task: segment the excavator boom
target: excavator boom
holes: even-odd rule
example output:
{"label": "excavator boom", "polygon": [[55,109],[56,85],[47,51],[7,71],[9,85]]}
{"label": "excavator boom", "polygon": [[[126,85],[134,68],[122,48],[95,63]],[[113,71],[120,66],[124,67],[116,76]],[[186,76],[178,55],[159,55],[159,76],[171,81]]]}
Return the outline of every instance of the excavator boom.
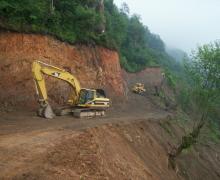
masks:
{"label": "excavator boom", "polygon": [[62,69],[56,67],[39,61],[35,61],[33,64],[32,69],[33,74],[36,85],[37,93],[39,96],[40,100],[45,101],[49,100],[48,99],[46,87],[45,82],[45,78],[44,80],[43,74],[54,77],[55,78],[60,79],[68,83],[73,89],[73,91],[69,100],[67,101],[72,104],[76,104],[81,89],[79,81],[71,74],[68,72]]}

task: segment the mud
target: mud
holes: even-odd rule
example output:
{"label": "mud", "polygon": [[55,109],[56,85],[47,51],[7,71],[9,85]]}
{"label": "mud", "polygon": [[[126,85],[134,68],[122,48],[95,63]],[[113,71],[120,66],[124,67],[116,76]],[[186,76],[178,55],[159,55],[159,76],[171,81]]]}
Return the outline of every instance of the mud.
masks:
{"label": "mud", "polygon": [[[148,121],[157,122],[158,120],[149,116],[141,119],[138,117],[106,117],[106,119],[94,119],[78,121],[69,117],[63,117],[55,120],[55,122],[49,121],[44,123],[36,119],[31,118],[29,114],[16,114],[22,119],[23,125],[11,117],[11,120],[18,129],[16,130],[9,126],[4,127],[4,132],[0,137],[0,155],[1,159],[0,174],[0,178],[31,179],[58,179],[62,178],[67,179],[148,179],[159,179],[163,176],[168,176],[175,180],[176,175],[173,171],[168,169],[167,163],[166,150],[157,142],[153,138],[149,130],[149,126]],[[28,123],[33,124],[34,121],[36,124],[25,131],[21,127],[28,127]],[[160,114],[157,118],[167,118]],[[153,153],[158,147],[158,154]],[[24,119],[28,120],[24,124]],[[1,125],[3,124],[1,117]],[[157,157],[160,153],[160,158]]]}

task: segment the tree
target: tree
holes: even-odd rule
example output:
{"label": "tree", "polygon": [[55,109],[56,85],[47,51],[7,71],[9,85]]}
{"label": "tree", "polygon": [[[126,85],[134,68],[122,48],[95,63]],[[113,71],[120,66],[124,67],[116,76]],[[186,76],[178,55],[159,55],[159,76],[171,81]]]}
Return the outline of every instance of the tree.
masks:
{"label": "tree", "polygon": [[192,61],[187,63],[186,67],[192,80],[191,87],[192,97],[194,102],[196,106],[196,111],[198,115],[200,113],[199,124],[202,125],[209,120],[213,120],[214,119],[219,121],[220,116],[219,112],[220,102],[220,41],[216,41],[216,42],[200,46],[197,50],[193,52],[192,57]]}
{"label": "tree", "polygon": [[20,1],[12,0],[0,0],[0,28],[10,30],[21,32],[37,33],[48,34],[54,36],[59,39],[71,43],[82,43],[95,45],[96,44],[104,46],[111,49],[117,50],[120,54],[122,67],[131,72],[137,72],[147,67],[145,66],[159,65],[168,67],[172,66],[173,62],[169,61],[170,57],[165,53],[164,44],[160,37],[151,33],[146,26],[144,26],[139,15],[130,15],[128,5],[124,2],[120,10],[115,4],[113,0],[36,0],[24,0]]}
{"label": "tree", "polygon": [[130,11],[129,7],[127,3],[123,2],[121,6],[121,7],[120,11],[126,14],[127,15],[129,15]]}

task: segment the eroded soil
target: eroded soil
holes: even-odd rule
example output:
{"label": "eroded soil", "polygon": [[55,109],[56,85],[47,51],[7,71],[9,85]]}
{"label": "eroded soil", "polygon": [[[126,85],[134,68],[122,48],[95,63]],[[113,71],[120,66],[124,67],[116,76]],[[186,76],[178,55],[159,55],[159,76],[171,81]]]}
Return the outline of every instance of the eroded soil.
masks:
{"label": "eroded soil", "polygon": [[61,117],[51,120],[47,120],[36,117],[34,112],[20,112],[2,113],[0,119],[0,179],[139,179],[198,179],[219,179],[219,166],[220,148],[218,144],[204,145],[199,143],[194,147],[186,151],[177,158],[177,164],[175,169],[172,168],[168,160],[168,154],[173,147],[178,143],[184,133],[183,127],[181,127],[173,121],[170,113],[162,111],[158,111],[154,113],[150,113],[135,115],[121,112],[121,114],[111,114],[111,112],[104,118],[82,119],[76,119],[70,116]]}
{"label": "eroded soil", "polygon": [[32,113],[27,113],[23,112],[19,113],[3,114],[0,121],[1,125],[0,148],[0,160],[1,158],[0,171],[0,178],[30,179],[109,179],[161,179],[162,175],[172,177],[171,179],[176,179],[177,176],[173,170],[168,169],[166,151],[151,135],[148,125],[149,121],[153,122],[163,118],[167,118],[168,114],[158,114],[157,120],[150,115],[143,117],[107,117],[103,119],[87,119],[81,120],[70,117],[63,117],[52,120],[46,120],[38,118]]}

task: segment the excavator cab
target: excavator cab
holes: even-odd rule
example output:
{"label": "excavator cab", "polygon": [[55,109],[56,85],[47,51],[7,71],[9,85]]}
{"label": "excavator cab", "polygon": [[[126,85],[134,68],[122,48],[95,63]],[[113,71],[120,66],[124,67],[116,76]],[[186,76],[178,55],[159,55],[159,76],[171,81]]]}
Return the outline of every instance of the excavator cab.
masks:
{"label": "excavator cab", "polygon": [[[109,101],[108,99],[106,99],[106,96],[104,90],[100,89],[92,90],[94,89],[81,89],[80,91],[79,100],[77,106],[84,107],[102,107],[104,108],[109,107]],[[107,101],[105,100],[108,100],[108,101]]]}
{"label": "excavator cab", "polygon": [[106,95],[104,90],[102,89],[96,89],[96,94],[97,98],[106,98]]}
{"label": "excavator cab", "polygon": [[80,92],[78,104],[85,104],[91,101],[95,98],[95,90],[85,89],[81,89]]}

